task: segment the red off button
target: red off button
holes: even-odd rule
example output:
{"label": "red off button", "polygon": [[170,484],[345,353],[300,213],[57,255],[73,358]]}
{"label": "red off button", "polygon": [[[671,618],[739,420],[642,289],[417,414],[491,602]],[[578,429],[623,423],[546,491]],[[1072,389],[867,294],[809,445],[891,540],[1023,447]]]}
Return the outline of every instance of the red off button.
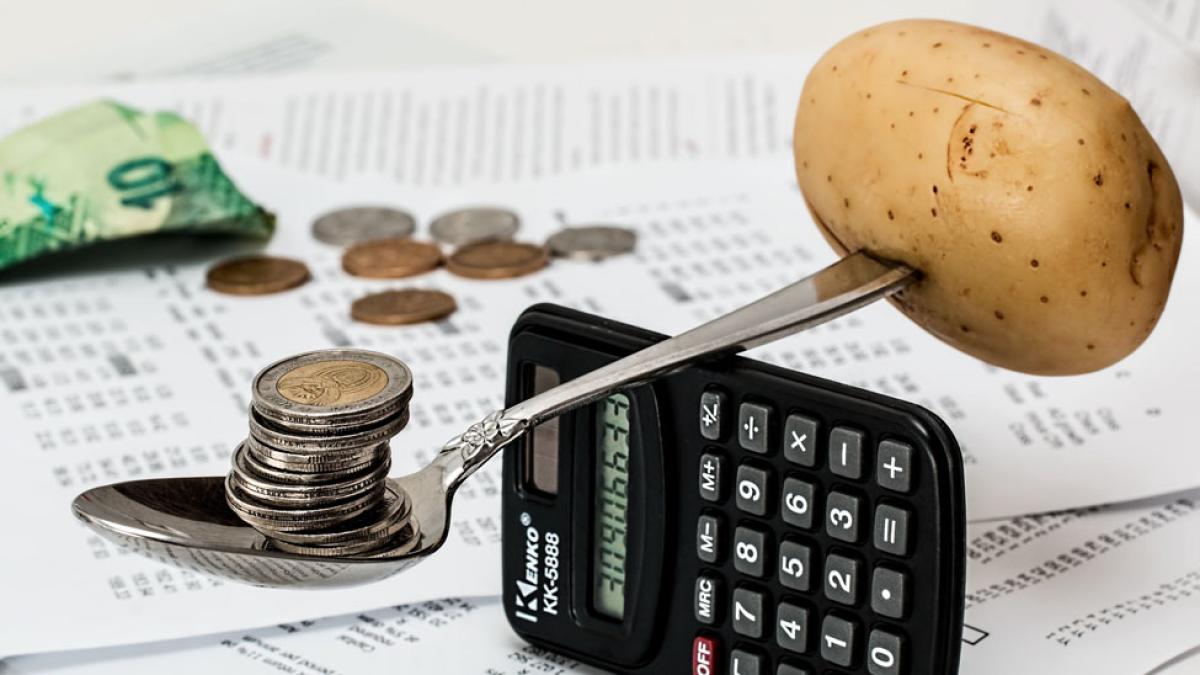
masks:
{"label": "red off button", "polygon": [[718,675],[716,663],[716,653],[717,645],[715,640],[701,636],[697,636],[694,641],[693,648],[693,658],[692,675]]}

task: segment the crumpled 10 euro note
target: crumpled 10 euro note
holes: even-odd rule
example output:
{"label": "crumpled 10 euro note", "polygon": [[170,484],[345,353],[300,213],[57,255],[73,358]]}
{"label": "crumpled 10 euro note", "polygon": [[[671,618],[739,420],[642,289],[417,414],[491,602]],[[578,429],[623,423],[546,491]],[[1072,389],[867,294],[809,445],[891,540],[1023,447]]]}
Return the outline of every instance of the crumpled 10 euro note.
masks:
{"label": "crumpled 10 euro note", "polygon": [[95,101],[50,117],[0,140],[0,269],[51,252],[79,247],[95,242],[159,232],[218,233],[267,238],[274,231],[274,216],[243,195],[222,170],[198,129],[171,112],[146,113],[109,101]]}

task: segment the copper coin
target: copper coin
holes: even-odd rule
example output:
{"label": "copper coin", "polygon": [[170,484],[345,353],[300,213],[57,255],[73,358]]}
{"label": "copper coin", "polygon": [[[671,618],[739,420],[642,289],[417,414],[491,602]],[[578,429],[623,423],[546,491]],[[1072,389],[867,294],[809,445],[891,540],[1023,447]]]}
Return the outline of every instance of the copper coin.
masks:
{"label": "copper coin", "polygon": [[425,273],[438,267],[442,261],[441,251],[436,245],[405,238],[390,238],[365,241],[354,245],[347,249],[342,258],[342,266],[345,271],[356,276],[371,278],[400,278]]}
{"label": "copper coin", "polygon": [[531,244],[505,241],[490,241],[465,246],[454,252],[447,261],[447,269],[456,275],[476,279],[502,279],[518,277],[535,272],[545,267],[548,261],[547,251],[544,247]]}
{"label": "copper coin", "polygon": [[223,293],[237,295],[262,295],[280,292],[299,286],[310,278],[309,270],[304,263],[292,259],[268,256],[251,256],[231,259],[216,264],[207,271],[206,278],[207,286],[212,290]]}
{"label": "copper coin", "polygon": [[371,294],[356,300],[351,306],[351,315],[354,320],[381,325],[398,325],[411,324],[440,319],[454,312],[458,308],[453,297],[441,291],[418,289],[400,289]]}

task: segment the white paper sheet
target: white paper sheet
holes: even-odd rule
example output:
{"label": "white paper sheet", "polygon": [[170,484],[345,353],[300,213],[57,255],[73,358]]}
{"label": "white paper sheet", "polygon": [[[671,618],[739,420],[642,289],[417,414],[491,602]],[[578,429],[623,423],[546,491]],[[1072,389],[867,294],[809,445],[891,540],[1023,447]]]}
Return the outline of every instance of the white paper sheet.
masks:
{"label": "white paper sheet", "polygon": [[1197,645],[1196,617],[1200,614],[1200,493],[1192,492],[1164,501],[1118,508],[1061,513],[974,526],[970,529],[970,556],[962,672],[976,674],[1006,673],[1035,662],[1040,672],[1083,673],[1146,673]]}
{"label": "white paper sheet", "polygon": [[[1113,674],[1148,673],[1196,644],[1195,619],[1200,603],[1200,492],[1122,507],[1056,513],[977,525],[970,527],[966,620],[960,672],[964,675],[1006,674],[1016,672]],[[278,672],[281,664],[295,675],[451,672],[464,675],[513,675],[533,672],[560,675],[596,672],[562,657],[522,644],[508,627],[499,600],[450,600],[407,607],[390,607],[337,618],[141,647],[17,658],[5,662],[14,673],[63,673],[69,675],[208,673],[223,667],[248,674]],[[1165,672],[1176,675],[1195,671],[1187,660]]]}
{"label": "white paper sheet", "polygon": [[0,134],[92,97],[106,96],[149,109],[173,109],[195,122],[218,150],[244,152],[282,168],[335,180],[365,175],[389,178],[407,189],[532,180],[577,172],[599,166],[632,166],[664,161],[712,158],[790,157],[792,118],[810,56],[736,58],[621,65],[527,66],[417,69],[372,73],[311,73],[276,78],[178,79],[168,82],[9,89],[0,106]]}
{"label": "white paper sheet", "polygon": [[[251,194],[280,211],[280,231],[267,250],[306,259],[315,279],[300,290],[274,297],[232,298],[205,291],[201,277],[208,261],[233,253],[230,247],[189,246],[182,255],[167,242],[50,262],[36,272],[47,279],[9,280],[0,290],[0,414],[15,480],[0,496],[0,509],[27,515],[10,525],[10,541],[38,543],[7,548],[0,564],[8,609],[0,635],[0,653],[20,653],[161,639],[337,614],[357,608],[498,590],[497,466],[472,479],[456,503],[454,541],[439,557],[380,585],[328,593],[292,593],[214,584],[120,553],[72,521],[67,506],[75,493],[94,484],[143,476],[224,473],[229,449],[244,435],[248,383],[256,369],[280,356],[312,348],[349,344],[388,351],[411,363],[417,375],[412,424],[394,443],[397,474],[417,466],[448,438],[501,403],[506,333],[521,309],[537,301],[553,301],[665,332],[675,332],[807,274],[834,259],[803,214],[800,198],[772,162],[628,171],[521,186],[414,192],[404,203],[423,221],[444,208],[480,201],[512,205],[526,218],[522,236],[537,242],[564,220],[622,222],[640,231],[638,253],[597,266],[560,261],[541,274],[505,282],[470,282],[439,271],[411,282],[454,292],[462,309],[445,323],[393,329],[356,325],[347,316],[348,303],[361,292],[406,284],[355,279],[340,271],[338,251],[312,241],[307,228],[317,212],[390,194],[386,183],[329,186],[242,161],[230,166]],[[977,519],[1134,498],[1192,486],[1200,474],[1200,455],[1180,451],[1199,383],[1188,347],[1200,331],[1189,308],[1200,288],[1185,264],[1161,327],[1141,351],[1114,369],[1082,378],[1039,379],[989,369],[930,338],[885,304],[875,306],[757,352],[764,359],[922,402],[946,418],[962,442],[967,458],[968,514]]]}

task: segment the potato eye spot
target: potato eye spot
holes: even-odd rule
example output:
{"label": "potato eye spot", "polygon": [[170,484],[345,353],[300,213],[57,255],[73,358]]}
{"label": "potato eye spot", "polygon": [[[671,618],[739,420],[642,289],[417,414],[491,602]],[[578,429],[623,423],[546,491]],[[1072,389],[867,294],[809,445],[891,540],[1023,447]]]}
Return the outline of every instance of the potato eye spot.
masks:
{"label": "potato eye spot", "polygon": [[1030,99],[1030,104],[1036,106],[1040,106],[1042,102],[1039,98],[1035,97],[1035,98]]}
{"label": "potato eye spot", "polygon": [[887,212],[887,216],[889,220],[894,220],[894,214],[892,210],[888,210]]}
{"label": "potato eye spot", "polygon": [[1097,186],[1103,186],[1103,178],[1102,174],[1097,173],[1093,178],[1093,183]]}
{"label": "potato eye spot", "polygon": [[1037,259],[1031,259],[1030,262],[1030,266],[1033,268],[1037,268],[1041,265]]}
{"label": "potato eye spot", "polygon": [[932,217],[937,217],[938,213],[936,208],[931,208],[931,211]]}
{"label": "potato eye spot", "polygon": [[1076,140],[1080,146],[1086,145],[1084,139],[1080,138]]}
{"label": "potato eye spot", "polygon": [[999,320],[1003,320],[1004,318],[1004,313],[999,310],[995,310],[994,312],[994,316]]}
{"label": "potato eye spot", "polygon": [[1032,185],[1027,185],[1027,186],[1026,190],[1030,192],[1034,189]]}
{"label": "potato eye spot", "polygon": [[1040,302],[1044,304],[1048,303],[1049,301],[1049,297],[1044,295],[1040,297]]}
{"label": "potato eye spot", "polygon": [[943,45],[942,44],[941,42],[935,42],[937,43],[933,43],[932,48],[939,48]]}
{"label": "potato eye spot", "polygon": [[1000,244],[1003,240],[1002,235],[996,231],[991,231],[991,239],[995,242]]}

